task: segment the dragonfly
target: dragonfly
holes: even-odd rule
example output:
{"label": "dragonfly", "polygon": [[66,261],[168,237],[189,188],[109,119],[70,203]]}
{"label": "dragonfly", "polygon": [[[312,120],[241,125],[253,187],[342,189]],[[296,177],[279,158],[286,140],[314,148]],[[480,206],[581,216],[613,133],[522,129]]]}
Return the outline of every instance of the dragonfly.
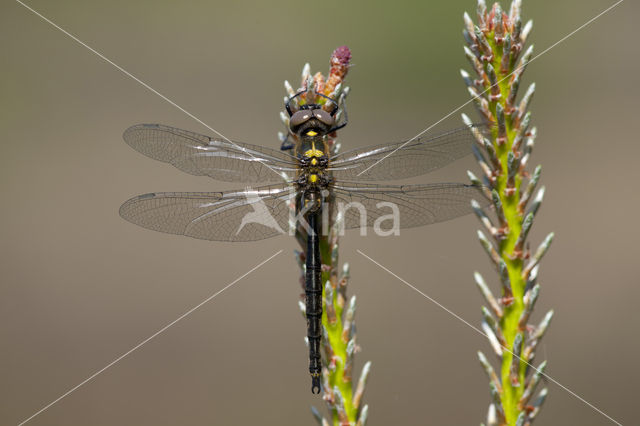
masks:
{"label": "dragonfly", "polygon": [[[289,118],[289,130],[294,140],[291,150],[269,148],[205,135],[160,124],[138,124],[127,129],[123,135],[125,142],[137,151],[153,159],[168,163],[189,174],[208,177],[221,181],[260,185],[237,190],[214,192],[167,192],[149,193],[131,198],[120,207],[119,214],[129,222],[151,230],[214,241],[254,241],[285,234],[285,230],[300,230],[306,237],[305,293],[309,364],[313,394],[319,393],[321,388],[321,329],[322,299],[320,237],[328,232],[326,218],[329,212],[334,217],[339,214],[343,229],[374,226],[377,221],[389,217],[389,205],[398,216],[399,228],[410,228],[448,220],[471,212],[471,200],[485,200],[482,186],[458,183],[441,183],[393,185],[383,181],[409,178],[424,175],[472,152],[475,129],[469,126],[428,137],[378,145],[337,153],[329,147],[328,138],[346,124],[346,113],[335,118],[341,103],[324,95],[304,90],[287,99],[285,105]],[[335,206],[355,204],[364,208],[339,210]]]}

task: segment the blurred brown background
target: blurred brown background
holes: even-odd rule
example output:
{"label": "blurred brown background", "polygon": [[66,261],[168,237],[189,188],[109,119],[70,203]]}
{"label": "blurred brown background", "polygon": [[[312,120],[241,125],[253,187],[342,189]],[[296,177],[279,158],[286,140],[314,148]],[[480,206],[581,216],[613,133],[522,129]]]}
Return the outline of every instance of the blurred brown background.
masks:
{"label": "blurred brown background", "polygon": [[[129,224],[118,216],[119,205],[131,196],[145,192],[231,189],[233,185],[190,176],[136,153],[121,140],[123,129],[138,122],[158,122],[210,134],[206,129],[18,4],[7,0],[0,7],[0,32],[2,36],[0,180],[2,203],[0,227],[0,424],[17,424],[278,250],[285,249],[279,256],[28,423],[38,425],[311,425],[310,404],[324,410],[324,403],[309,392],[304,322],[298,311],[298,272],[293,259],[294,240],[282,237],[250,244],[214,243],[152,232]],[[475,10],[475,1],[387,2],[257,2],[59,1],[31,0],[30,5],[230,138],[277,148],[284,79],[297,83],[304,62],[326,73],[331,50],[346,43],[352,50],[354,65],[348,77],[350,125],[340,133],[345,148],[410,138],[469,98],[457,70],[468,67],[462,52],[462,12]],[[525,81],[538,83],[532,110],[539,134],[531,166],[542,163],[547,196],[530,237],[535,245],[552,229],[557,238],[541,269],[542,292],[536,319],[552,307],[557,312],[536,360],[548,359],[550,375],[625,425],[637,422],[639,327],[638,230],[638,90],[637,5],[629,0],[529,65]],[[483,422],[489,400],[487,381],[477,361],[476,350],[491,351],[484,338],[359,255],[363,251],[470,322],[479,326],[481,298],[472,281],[476,269],[495,284],[496,278],[475,236],[478,222],[470,217],[408,232],[397,238],[361,237],[354,231],[342,239],[341,259],[352,263],[352,291],[358,295],[359,363],[374,362],[365,401],[370,405],[370,425],[468,425]],[[535,19],[532,39],[538,53],[609,6],[613,1],[524,1],[524,16]],[[550,396],[537,423],[551,425],[607,425],[611,422],[551,382]],[[470,157],[421,181],[466,181],[465,169],[477,167]],[[438,129],[460,126],[458,113]]]}

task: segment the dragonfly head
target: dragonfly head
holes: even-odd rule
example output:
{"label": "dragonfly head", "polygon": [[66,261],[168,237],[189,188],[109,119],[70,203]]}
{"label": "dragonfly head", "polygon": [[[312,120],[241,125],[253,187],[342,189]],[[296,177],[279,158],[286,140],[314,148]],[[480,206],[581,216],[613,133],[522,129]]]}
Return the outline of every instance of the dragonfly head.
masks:
{"label": "dragonfly head", "polygon": [[[326,111],[321,104],[313,103],[305,103],[299,106],[298,111],[293,111],[291,107],[292,101],[296,98],[309,91],[305,90],[300,92],[288,99],[285,106],[290,118],[289,123],[291,132],[300,137],[308,137],[323,136],[333,131],[336,126],[335,114],[338,110],[338,105],[336,101],[331,98],[313,91],[314,98],[318,96],[324,98],[333,105],[331,111]],[[308,93],[307,97],[311,98]]]}
{"label": "dragonfly head", "polygon": [[335,118],[321,108],[315,109],[302,109],[294,113],[290,119],[290,130],[296,135],[301,138],[306,137],[314,137],[318,136],[322,137],[328,133],[335,123]]}

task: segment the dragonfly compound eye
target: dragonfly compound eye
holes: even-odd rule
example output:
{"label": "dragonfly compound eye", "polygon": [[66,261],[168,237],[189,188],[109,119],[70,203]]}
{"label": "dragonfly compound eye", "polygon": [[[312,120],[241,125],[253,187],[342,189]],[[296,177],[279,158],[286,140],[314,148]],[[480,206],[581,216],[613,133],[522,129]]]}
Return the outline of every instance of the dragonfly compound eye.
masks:
{"label": "dragonfly compound eye", "polygon": [[312,112],[308,110],[302,110],[295,112],[291,118],[290,119],[290,127],[292,130],[298,127],[302,124],[309,120],[312,116]]}
{"label": "dragonfly compound eye", "polygon": [[324,124],[330,127],[334,125],[335,121],[334,117],[327,112],[321,109],[314,109],[313,112],[314,117]]}

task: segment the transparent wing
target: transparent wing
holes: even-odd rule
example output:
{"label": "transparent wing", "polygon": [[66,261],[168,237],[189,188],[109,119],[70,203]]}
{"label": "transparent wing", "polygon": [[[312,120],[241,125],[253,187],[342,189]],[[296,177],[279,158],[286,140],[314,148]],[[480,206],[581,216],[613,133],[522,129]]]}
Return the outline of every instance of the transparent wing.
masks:
{"label": "transparent wing", "polygon": [[[336,183],[333,189],[334,197],[334,214],[343,211],[345,229],[357,228],[363,223],[370,227],[374,225],[378,219],[384,217],[389,219],[381,222],[382,229],[389,229],[392,224],[390,215],[396,215],[400,228],[409,228],[431,224],[455,218],[473,212],[470,203],[473,198],[481,205],[485,206],[489,204],[481,188],[477,186],[458,183],[446,183],[415,185],[381,185],[361,183]],[[366,212],[365,218],[361,215]]]}
{"label": "transparent wing", "polygon": [[256,183],[283,182],[283,172],[289,181],[294,177],[296,168],[295,158],[287,153],[259,146],[236,142],[231,142],[160,124],[138,124],[127,129],[123,135],[124,140],[137,151],[151,158],[171,164],[183,171],[195,175],[205,175],[220,181]]}
{"label": "transparent wing", "polygon": [[479,125],[452,130],[436,136],[420,138],[409,141],[380,145],[358,149],[338,154],[331,159],[330,169],[337,180],[363,181],[403,179],[422,175],[439,168],[471,153],[474,138],[472,130],[484,132],[485,128]]}
{"label": "transparent wing", "polygon": [[128,221],[148,229],[173,234],[183,235],[200,239],[222,241],[251,241],[263,239],[287,233],[289,224],[289,205],[292,200],[292,188],[287,185],[275,185],[252,189],[222,192],[150,193],[131,198],[120,207],[120,215]]}

